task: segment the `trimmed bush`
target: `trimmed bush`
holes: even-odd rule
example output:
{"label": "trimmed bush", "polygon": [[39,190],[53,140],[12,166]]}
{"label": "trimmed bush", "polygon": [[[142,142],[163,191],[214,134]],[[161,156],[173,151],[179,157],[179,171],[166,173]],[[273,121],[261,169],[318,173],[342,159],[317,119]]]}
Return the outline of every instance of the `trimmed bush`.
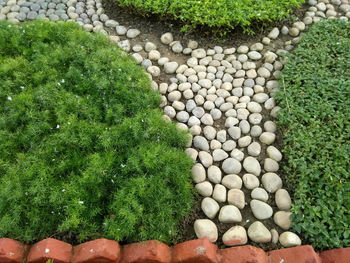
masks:
{"label": "trimmed bush", "polygon": [[184,0],[180,1],[166,0],[115,0],[120,6],[129,7],[144,15],[156,14],[162,18],[169,19],[176,19],[186,24],[183,28],[202,26],[208,27],[215,31],[221,29],[224,33],[239,26],[252,34],[251,26],[255,24],[261,25],[263,23],[267,23],[283,19],[289,15],[293,8],[298,7],[306,0],[257,0],[253,1],[249,0],[200,0]]}
{"label": "trimmed bush", "polygon": [[6,22],[0,22],[0,224],[0,236],[30,242],[53,236],[61,239],[78,242],[100,237],[130,242],[153,239],[171,243],[179,234],[178,223],[189,213],[192,203],[191,171],[192,162],[183,151],[188,138],[186,134],[177,130],[174,125],[164,122],[158,106],[160,100],[159,95],[151,90],[150,81],[140,66],[103,35],[86,33],[74,23],[36,21],[15,26]]}
{"label": "trimmed bush", "polygon": [[290,184],[294,189],[292,229],[301,234],[315,247],[319,249],[328,249],[340,247],[348,247],[350,243],[350,114],[350,24],[340,20],[320,22],[313,26],[294,52],[290,56],[287,64],[283,70],[280,84],[281,90],[275,97],[282,108],[279,112],[279,124],[283,130],[284,155],[286,159],[284,171]]}

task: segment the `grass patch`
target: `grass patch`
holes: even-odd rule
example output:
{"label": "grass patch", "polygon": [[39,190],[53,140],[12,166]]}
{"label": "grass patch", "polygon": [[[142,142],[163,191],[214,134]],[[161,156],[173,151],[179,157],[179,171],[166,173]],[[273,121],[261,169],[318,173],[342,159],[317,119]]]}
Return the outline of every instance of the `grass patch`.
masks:
{"label": "grass patch", "polygon": [[283,130],[284,145],[283,150],[286,160],[284,171],[290,184],[294,188],[293,219],[292,229],[301,234],[315,247],[319,249],[329,249],[339,247],[349,247],[350,241],[350,126],[350,24],[340,20],[320,22],[313,26],[290,57],[287,64],[282,72],[281,90],[276,97],[282,109],[279,113],[279,124]]}
{"label": "grass patch", "polygon": [[184,0],[180,1],[166,0],[114,0],[121,6],[130,8],[143,15],[150,15],[155,14],[164,19],[178,20],[185,24],[182,29],[185,31],[190,28],[193,29],[200,26],[209,28],[214,32],[220,31],[221,33],[225,33],[237,27],[243,28],[246,32],[253,33],[251,26],[258,24],[264,24],[280,20],[287,17],[295,7],[299,7],[306,0],[282,0],[278,1],[274,0],[234,0]]}
{"label": "grass patch", "polygon": [[0,135],[0,236],[30,242],[53,236],[78,242],[100,237],[128,242],[155,239],[170,243],[179,235],[178,223],[191,211],[192,200],[191,171],[192,162],[183,151],[188,138],[186,134],[177,130],[174,125],[164,122],[158,106],[160,100],[159,95],[150,89],[150,80],[139,65],[101,34],[89,34],[74,23],[35,21],[16,26],[5,22],[0,22]]}

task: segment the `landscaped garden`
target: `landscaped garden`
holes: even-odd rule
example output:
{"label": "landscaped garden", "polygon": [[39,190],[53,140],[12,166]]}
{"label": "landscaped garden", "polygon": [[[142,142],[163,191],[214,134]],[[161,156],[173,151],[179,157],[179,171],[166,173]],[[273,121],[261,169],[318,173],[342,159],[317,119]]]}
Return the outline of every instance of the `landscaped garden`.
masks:
{"label": "landscaped garden", "polygon": [[[133,242],[155,239],[171,245],[184,241],[204,237],[221,248],[249,244],[268,250],[309,244],[319,251],[350,246],[350,24],[350,6],[348,0],[317,1],[309,0],[302,10],[297,8],[305,1],[116,1],[115,5],[98,0],[82,1],[49,1],[0,0],[0,21],[0,36],[0,236],[30,243],[51,237],[75,244],[104,237],[127,244]],[[197,35],[207,31],[217,36],[227,35],[216,44],[210,39],[195,39]],[[164,26],[154,32],[148,28],[154,15]],[[138,28],[127,24],[130,10],[134,12],[129,22],[148,20]],[[124,24],[119,23],[114,8],[123,13]],[[238,33],[250,35],[234,40],[228,35]],[[186,33],[182,35],[171,23],[180,25]]]}

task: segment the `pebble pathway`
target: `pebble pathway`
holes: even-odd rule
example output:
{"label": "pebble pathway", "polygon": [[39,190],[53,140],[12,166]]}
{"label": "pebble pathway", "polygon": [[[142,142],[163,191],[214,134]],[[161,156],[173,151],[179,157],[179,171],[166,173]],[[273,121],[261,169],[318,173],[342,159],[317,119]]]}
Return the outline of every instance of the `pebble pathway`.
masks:
{"label": "pebble pathway", "polygon": [[[0,0],[0,20],[9,20],[17,24],[26,20],[43,19],[76,21],[87,31],[104,33],[121,48],[130,53],[146,70],[152,80],[152,87],[163,95],[160,107],[164,109],[164,119],[168,121],[177,121],[177,128],[190,131],[191,140],[185,152],[195,161],[192,170],[193,181],[197,190],[202,197],[201,208],[207,218],[198,218],[193,225],[197,238],[206,237],[214,243],[220,238],[226,246],[232,246],[245,244],[250,240],[257,243],[279,243],[284,247],[301,245],[301,239],[294,233],[290,232],[291,199],[287,190],[283,189],[283,182],[278,173],[282,155],[276,144],[276,125],[274,121],[279,108],[271,94],[279,90],[279,84],[276,80],[286,61],[282,56],[294,48],[302,35],[312,23],[325,19],[341,18],[347,21],[350,17],[350,6],[348,0],[307,0],[308,8],[302,20],[294,22],[291,27],[284,26],[274,29],[265,37],[255,44],[224,48],[218,45],[211,49],[200,48],[194,39],[185,44],[173,39],[172,33],[164,33],[161,37],[161,43],[168,46],[175,54],[183,55],[187,61],[181,65],[160,54],[155,43],[141,41],[133,46],[131,40],[137,38],[141,32],[137,29],[120,24],[106,15],[100,0],[79,1],[75,0]],[[229,224],[230,228],[220,237],[214,219],[221,224]],[[158,78],[162,72],[171,75],[169,83],[159,83]],[[243,216],[242,212],[247,207],[255,217],[252,223]],[[279,227],[269,229],[266,222],[269,222]],[[286,39],[281,43],[281,38]]]}

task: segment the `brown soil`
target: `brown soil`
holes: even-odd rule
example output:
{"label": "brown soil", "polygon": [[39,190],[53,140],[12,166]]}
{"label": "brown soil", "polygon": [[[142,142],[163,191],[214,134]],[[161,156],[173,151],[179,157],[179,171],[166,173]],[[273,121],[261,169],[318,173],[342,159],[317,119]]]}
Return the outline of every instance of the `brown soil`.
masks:
{"label": "brown soil", "polygon": [[[112,19],[117,21],[128,28],[138,28],[142,33],[136,38],[130,41],[132,46],[137,43],[144,44],[149,41],[155,43],[162,56],[168,57],[172,61],[176,61],[180,65],[185,63],[189,56],[173,53],[168,46],[164,45],[160,42],[161,35],[166,32],[171,32],[176,40],[180,41],[185,48],[189,40],[195,40],[199,43],[199,47],[207,49],[218,45],[224,48],[229,47],[237,47],[242,44],[250,45],[261,41],[262,37],[266,36],[273,27],[283,24],[287,26],[291,24],[298,18],[302,18],[308,6],[304,5],[300,8],[295,10],[289,19],[272,24],[255,31],[256,35],[247,35],[240,29],[231,32],[223,37],[212,36],[205,28],[200,29],[194,32],[182,33],[181,30],[182,24],[176,21],[161,21],[155,16],[151,16],[145,17],[135,13],[130,9],[121,8],[112,0],[103,0],[103,6],[107,15]],[[192,211],[190,215],[180,223],[179,228],[182,229],[182,236],[178,238],[177,243],[195,239],[196,237],[193,227],[195,220],[199,218],[206,218],[200,207],[202,197],[197,197]],[[244,221],[239,224],[247,228],[256,220],[251,211],[249,204],[251,200],[249,190],[242,188],[246,195],[246,201],[247,205],[241,211]],[[222,235],[230,228],[236,224],[224,224],[219,222],[217,218],[212,221],[218,226],[219,238],[216,244],[221,248],[226,247],[221,240]],[[249,241],[249,244],[259,247],[265,250],[277,249],[281,247],[280,244],[275,245],[271,243],[267,244],[259,244]],[[284,232],[270,218],[261,222],[269,229],[275,228],[280,233]],[[277,47],[283,47],[283,43],[291,37],[285,36],[281,36],[279,40],[274,41],[273,45],[267,48],[274,49]],[[280,149],[282,148],[282,136],[280,131],[278,131],[275,146]],[[276,213],[277,209],[273,196],[270,193],[268,203]],[[160,82],[169,82],[170,76],[162,73],[158,80]],[[216,121],[214,125],[218,130],[224,127],[225,120]],[[267,112],[262,112],[263,118],[262,123],[269,119]],[[262,167],[265,156],[261,154],[258,159]],[[293,195],[293,189],[289,189],[287,184],[287,190]],[[262,146],[262,152],[266,152],[266,147]],[[281,177],[285,183],[286,178],[282,175]],[[142,51],[141,55],[145,56],[147,54]],[[117,33],[111,31],[112,35]],[[219,162],[214,165],[221,165]],[[247,154],[245,149],[244,153]],[[243,176],[243,173],[239,175]]]}

